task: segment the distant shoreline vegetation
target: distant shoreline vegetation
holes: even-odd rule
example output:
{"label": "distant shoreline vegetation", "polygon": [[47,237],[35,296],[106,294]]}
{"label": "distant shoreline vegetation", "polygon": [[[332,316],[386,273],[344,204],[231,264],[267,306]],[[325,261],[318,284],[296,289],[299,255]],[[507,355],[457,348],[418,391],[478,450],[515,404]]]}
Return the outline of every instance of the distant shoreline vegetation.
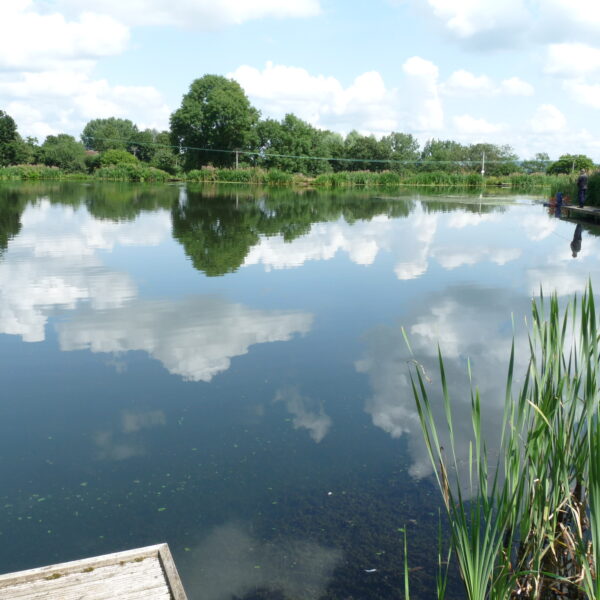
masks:
{"label": "distant shoreline vegetation", "polygon": [[[0,168],[0,181],[76,180],[161,183],[176,181],[198,183],[224,183],[313,187],[322,189],[371,188],[409,186],[429,186],[475,188],[490,187],[507,187],[517,191],[528,191],[544,188],[554,191],[561,189],[567,193],[576,185],[573,178],[567,175],[521,174],[483,177],[474,173],[451,173],[440,171],[401,174],[393,171],[342,171],[322,174],[312,177],[298,173],[289,173],[279,169],[241,168],[237,169],[206,167],[175,175],[137,161],[110,165],[100,166],[91,173],[71,172],[59,168],[42,165],[17,165]],[[590,191],[596,191],[600,197],[600,175],[592,175],[590,179]]]}
{"label": "distant shoreline vegetation", "polygon": [[264,117],[251,103],[238,83],[219,75],[207,74],[193,81],[177,109],[171,114],[168,130],[142,129],[130,120],[114,117],[93,119],[84,126],[79,140],[65,132],[47,136],[43,142],[31,137],[22,137],[13,118],[0,109],[0,179],[83,179],[142,182],[181,181],[310,186],[327,189],[352,187],[415,186],[446,186],[470,188],[501,185],[523,192],[564,182],[551,177],[574,177],[583,168],[590,174],[596,170],[595,161],[584,155],[565,154],[552,161],[547,152],[538,152],[528,159],[521,159],[509,144],[463,143],[452,140],[430,139],[421,144],[412,134],[394,131],[380,137],[353,131],[345,135],[318,128],[290,113],[279,120]]}

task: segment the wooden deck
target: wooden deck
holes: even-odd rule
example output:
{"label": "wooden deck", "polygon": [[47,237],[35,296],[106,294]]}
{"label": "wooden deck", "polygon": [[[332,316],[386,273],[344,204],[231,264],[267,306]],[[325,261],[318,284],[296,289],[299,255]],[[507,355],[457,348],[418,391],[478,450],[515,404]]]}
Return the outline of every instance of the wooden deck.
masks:
{"label": "wooden deck", "polygon": [[600,220],[600,208],[586,206],[582,207],[567,205],[563,205],[561,208],[561,212],[562,214],[571,218],[578,219],[594,220],[595,221]]}
{"label": "wooden deck", "polygon": [[24,571],[0,575],[0,600],[187,600],[186,595],[167,544],[152,546]]}

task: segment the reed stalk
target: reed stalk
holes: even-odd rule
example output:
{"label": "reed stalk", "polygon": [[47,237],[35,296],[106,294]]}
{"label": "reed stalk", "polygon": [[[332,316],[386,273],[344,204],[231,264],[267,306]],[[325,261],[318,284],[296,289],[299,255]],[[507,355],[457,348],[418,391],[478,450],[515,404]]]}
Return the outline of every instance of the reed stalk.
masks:
{"label": "reed stalk", "polygon": [[[460,466],[457,456],[450,391],[447,383],[442,353],[438,350],[444,422],[436,422],[430,385],[417,367],[411,371],[412,388],[427,449],[443,499],[450,527],[452,552],[456,558],[467,597],[471,600],[504,600],[510,598],[599,600],[600,596],[598,545],[600,541],[600,436],[598,374],[599,367],[598,328],[591,282],[580,301],[574,298],[562,312],[557,297],[534,299],[528,337],[530,354],[522,385],[514,393],[515,347],[511,348],[505,392],[505,408],[499,452],[495,459],[490,458],[482,432],[482,403],[478,390],[471,385],[471,434],[469,460],[466,467]],[[447,451],[440,445],[443,430],[450,441]],[[446,588],[438,586],[438,599],[443,597]]]}

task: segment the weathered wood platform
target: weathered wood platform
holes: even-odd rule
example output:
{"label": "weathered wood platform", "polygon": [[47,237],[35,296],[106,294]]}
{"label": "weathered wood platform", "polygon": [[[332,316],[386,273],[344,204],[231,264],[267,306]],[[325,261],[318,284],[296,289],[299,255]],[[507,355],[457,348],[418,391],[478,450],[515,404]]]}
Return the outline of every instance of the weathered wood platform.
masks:
{"label": "weathered wood platform", "polygon": [[152,546],[80,560],[24,571],[0,575],[0,600],[188,600],[167,544]]}
{"label": "weathered wood platform", "polygon": [[561,208],[561,212],[562,214],[571,218],[580,219],[593,220],[595,221],[600,220],[600,208],[587,206],[581,207],[569,205],[563,205]]}

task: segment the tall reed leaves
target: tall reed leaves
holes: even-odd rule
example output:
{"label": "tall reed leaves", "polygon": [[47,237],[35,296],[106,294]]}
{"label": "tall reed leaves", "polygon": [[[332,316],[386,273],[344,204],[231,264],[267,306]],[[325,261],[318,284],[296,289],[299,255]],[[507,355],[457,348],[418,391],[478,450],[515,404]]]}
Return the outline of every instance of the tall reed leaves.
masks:
{"label": "tall reed leaves", "polygon": [[[451,396],[446,377],[442,354],[438,350],[444,422],[436,421],[431,390],[418,367],[411,372],[412,387],[427,449],[445,505],[450,526],[452,551],[456,558],[469,600],[517,598],[571,598],[600,600],[599,557],[597,549],[600,542],[600,432],[598,400],[599,332],[591,283],[581,300],[573,299],[562,312],[556,295],[548,301],[542,296],[533,303],[528,338],[530,355],[519,391],[514,392],[515,358],[514,342],[511,350],[506,384],[504,419],[499,453],[492,461],[482,435],[482,399],[471,383],[471,435],[469,457],[466,467],[458,462]],[[441,446],[442,431],[451,446],[446,450]]]}

